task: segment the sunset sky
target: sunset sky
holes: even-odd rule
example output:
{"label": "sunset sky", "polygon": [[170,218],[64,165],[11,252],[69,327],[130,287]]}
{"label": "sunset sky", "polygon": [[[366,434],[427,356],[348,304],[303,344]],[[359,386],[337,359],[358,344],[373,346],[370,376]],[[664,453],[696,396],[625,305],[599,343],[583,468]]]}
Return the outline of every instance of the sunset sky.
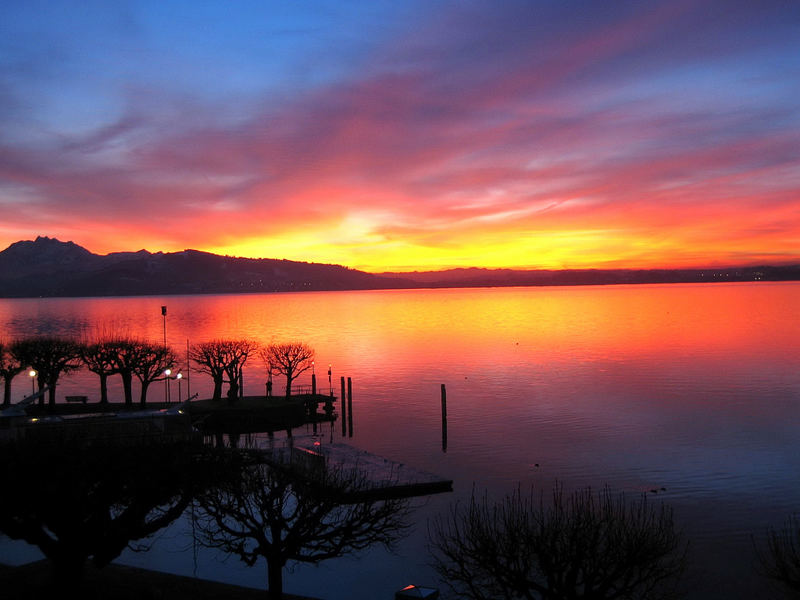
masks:
{"label": "sunset sky", "polygon": [[462,266],[533,268],[662,267],[800,263],[800,2],[792,0],[511,1],[233,1],[229,2],[5,0],[0,13],[0,247],[41,235],[71,240],[97,253],[140,249],[173,251],[191,248],[225,254],[336,263],[370,271],[434,269]]}

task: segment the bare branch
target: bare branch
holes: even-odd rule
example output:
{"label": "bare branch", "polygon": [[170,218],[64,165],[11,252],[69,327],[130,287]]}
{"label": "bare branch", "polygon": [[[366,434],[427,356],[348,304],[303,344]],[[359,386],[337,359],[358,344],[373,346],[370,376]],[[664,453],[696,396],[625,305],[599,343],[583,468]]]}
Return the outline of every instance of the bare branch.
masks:
{"label": "bare branch", "polygon": [[623,495],[614,498],[607,488],[598,495],[587,489],[565,497],[561,488],[556,487],[550,503],[546,504],[543,497],[523,496],[519,490],[497,503],[490,502],[487,496],[477,500],[474,493],[467,507],[455,505],[447,518],[437,518],[428,529],[435,567],[445,582],[461,597],[476,600],[495,598],[647,598],[674,597],[675,585],[685,566],[686,546],[675,529],[671,511],[663,505],[658,510],[647,503],[646,496],[630,503]]}
{"label": "bare branch", "polygon": [[[12,343],[10,351],[12,355],[19,363],[29,366],[37,372],[37,380],[40,391],[49,385],[49,394],[48,401],[51,406],[55,404],[57,381],[62,374],[72,371],[80,367],[80,347],[78,343],[68,339],[52,337],[39,337],[18,340]],[[42,396],[39,403],[45,402]]]}
{"label": "bare branch", "polygon": [[291,396],[292,383],[298,376],[312,367],[315,353],[311,347],[301,342],[289,342],[291,343],[271,344],[260,351],[260,355],[270,371],[286,377],[286,397]]}
{"label": "bare branch", "polygon": [[768,528],[765,544],[756,544],[756,552],[758,560],[758,569],[760,574],[794,597],[800,592],[800,519],[795,515],[791,515],[780,529]]}
{"label": "bare branch", "polygon": [[355,497],[369,485],[359,472],[328,468],[322,474],[274,467],[264,464],[245,464],[236,469],[237,476],[222,482],[199,497],[196,523],[202,544],[236,555],[248,565],[253,565],[262,556],[268,564],[268,586],[271,598],[281,598],[283,568],[289,560],[314,563],[360,551],[374,544],[382,544],[390,548],[407,528],[408,500],[369,500],[347,501],[347,497]]}
{"label": "bare branch", "polygon": [[21,363],[11,352],[11,344],[6,342],[0,341],[0,378],[2,378],[4,383],[3,406],[9,406],[11,399],[11,382],[15,376],[25,370],[26,365]]}
{"label": "bare branch", "polygon": [[232,403],[238,396],[243,367],[251,354],[257,350],[259,346],[256,342],[245,340],[235,340],[220,339],[196,344],[191,349],[189,355],[191,359],[197,366],[199,371],[210,375],[214,383],[213,400],[221,399],[222,387],[225,382],[229,383],[228,398]]}

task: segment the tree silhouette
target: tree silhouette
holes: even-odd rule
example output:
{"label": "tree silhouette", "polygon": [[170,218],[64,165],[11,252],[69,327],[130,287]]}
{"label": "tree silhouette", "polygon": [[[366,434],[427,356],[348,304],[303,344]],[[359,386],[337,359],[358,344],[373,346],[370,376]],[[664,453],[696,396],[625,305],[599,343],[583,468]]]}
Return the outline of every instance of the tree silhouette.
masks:
{"label": "tree silhouette", "polygon": [[11,399],[11,384],[14,377],[25,369],[25,365],[18,361],[11,351],[11,345],[5,342],[0,341],[0,378],[2,378],[4,383],[3,406],[9,406]]}
{"label": "tree silhouette", "polygon": [[767,530],[766,547],[756,544],[756,552],[758,560],[758,572],[783,590],[789,597],[800,598],[800,521],[796,515],[791,515],[779,530],[771,527]]}
{"label": "tree silhouette", "polygon": [[274,600],[282,598],[282,571],[288,561],[314,563],[363,550],[374,544],[382,544],[391,549],[407,528],[408,500],[380,500],[365,494],[370,486],[359,472],[333,468],[314,470],[244,463],[235,471],[236,475],[198,496],[195,522],[200,544],[236,555],[251,567],[262,557],[266,560],[269,597]]}
{"label": "tree silhouette", "polygon": [[214,384],[212,400],[220,400],[222,395],[222,389],[225,378],[225,358],[221,346],[224,342],[220,340],[213,341],[196,344],[191,347],[189,354],[190,358],[197,366],[198,370],[211,376]]}
{"label": "tree silhouette", "polygon": [[671,511],[663,505],[658,509],[651,507],[643,495],[637,502],[629,502],[621,495],[615,499],[607,489],[596,495],[590,490],[581,490],[566,497],[558,486],[554,491],[551,504],[546,506],[542,497],[524,497],[518,490],[497,503],[491,503],[485,495],[480,501],[473,495],[467,507],[454,506],[448,516],[434,519],[429,532],[435,567],[442,578],[461,599],[484,600],[492,598],[565,599],[650,599],[674,596],[676,583],[685,566],[686,546],[675,529]]}
{"label": "tree silhouette", "polygon": [[[56,397],[56,385],[61,374],[80,368],[80,345],[72,340],[53,337],[42,337],[40,338],[27,338],[15,341],[11,346],[11,353],[19,363],[28,365],[36,371],[38,386],[40,391],[49,385],[48,396],[48,402],[50,406],[54,406]],[[38,403],[44,404],[43,395]]]}
{"label": "tree silhouette", "polygon": [[120,347],[118,341],[113,339],[108,339],[84,344],[80,346],[81,360],[88,370],[98,375],[100,379],[100,403],[104,404],[108,404],[108,388],[107,383],[108,377],[119,372],[118,368]]}
{"label": "tree silhouette", "polygon": [[189,356],[197,366],[199,371],[211,375],[214,385],[213,400],[221,400],[223,384],[227,381],[230,385],[227,395],[230,402],[234,402],[239,394],[242,369],[251,354],[259,347],[257,343],[246,340],[230,340],[221,339],[195,344],[190,350]]}
{"label": "tree silhouette", "polygon": [[132,386],[133,379],[139,360],[139,346],[148,343],[133,338],[125,337],[111,339],[108,343],[113,349],[114,370],[121,376],[123,385],[123,391],[126,405],[132,405],[133,401]]}
{"label": "tree silhouette", "polygon": [[132,356],[133,374],[139,379],[141,386],[140,402],[143,407],[146,403],[146,397],[149,386],[152,382],[163,379],[166,370],[172,368],[176,362],[176,358],[172,350],[161,345],[145,342],[137,342],[133,344]]}
{"label": "tree silhouette", "polygon": [[271,344],[261,350],[260,355],[268,367],[275,373],[286,376],[286,398],[291,396],[292,383],[298,376],[312,367],[314,356],[314,350],[309,346],[300,342],[290,342],[292,343]]}
{"label": "tree silhouette", "polygon": [[100,568],[120,555],[130,542],[148,537],[172,522],[184,512],[198,486],[208,485],[209,461],[203,459],[204,454],[190,442],[151,442],[132,448],[127,446],[38,438],[4,446],[4,460],[0,462],[0,478],[14,489],[0,495],[0,531],[12,539],[24,540],[38,547],[51,563],[53,583],[58,594],[52,597],[70,597],[80,583],[87,558]]}

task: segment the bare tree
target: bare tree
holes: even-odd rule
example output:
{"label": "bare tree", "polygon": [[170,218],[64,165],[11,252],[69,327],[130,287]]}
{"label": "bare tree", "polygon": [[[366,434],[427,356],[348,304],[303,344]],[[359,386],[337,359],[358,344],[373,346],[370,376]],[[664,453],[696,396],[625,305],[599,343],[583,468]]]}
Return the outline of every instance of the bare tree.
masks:
{"label": "bare tree", "polygon": [[11,384],[14,377],[25,369],[25,365],[19,362],[11,352],[11,345],[7,343],[0,341],[0,376],[3,380],[4,384],[3,406],[9,406],[11,399]]}
{"label": "bare tree", "polygon": [[139,379],[141,386],[140,402],[144,407],[149,386],[154,381],[161,380],[166,376],[165,371],[173,367],[177,361],[172,350],[161,345],[147,342],[139,342],[134,345],[133,358],[133,373]]}
{"label": "bare tree", "polygon": [[800,519],[795,515],[791,515],[780,529],[768,528],[765,547],[756,543],[756,552],[758,560],[758,569],[759,573],[785,592],[787,596],[795,598],[800,597]]}
{"label": "bare tree", "polygon": [[231,340],[226,343],[227,353],[227,363],[225,369],[225,373],[229,384],[228,397],[230,403],[235,402],[239,395],[242,381],[242,370],[251,353],[257,349],[258,345],[254,342],[243,340]]}
{"label": "bare tree", "polygon": [[108,340],[108,345],[113,348],[114,370],[121,376],[123,385],[123,391],[126,405],[131,405],[133,402],[132,385],[134,373],[138,363],[140,346],[147,343],[133,338],[123,337]]}
{"label": "bare tree", "polygon": [[435,519],[428,530],[435,567],[442,578],[461,599],[486,600],[495,598],[560,599],[609,599],[613,598],[648,599],[675,596],[675,584],[685,568],[686,545],[675,528],[671,511],[662,505],[658,510],[648,504],[644,495],[637,502],[629,502],[621,495],[615,498],[607,489],[597,495],[588,489],[565,496],[560,488],[555,488],[551,505],[545,505],[543,497],[524,497],[519,490],[497,503],[491,503],[485,495],[480,501],[473,495],[467,507],[454,506],[448,516]]}
{"label": "bare tree", "polygon": [[88,370],[98,375],[100,379],[100,403],[104,404],[108,404],[108,388],[107,383],[108,377],[119,372],[118,367],[119,359],[119,346],[116,340],[110,339],[87,343],[80,346],[80,349],[82,361]]}
{"label": "bare tree", "polygon": [[[28,338],[15,341],[11,346],[11,353],[19,363],[28,365],[36,371],[38,386],[40,391],[49,385],[48,402],[51,406],[55,405],[57,382],[62,373],[67,373],[80,367],[80,345],[72,340],[53,337],[43,337],[39,338]],[[40,396],[40,404],[44,404],[44,398]]]}
{"label": "bare tree", "polygon": [[264,464],[250,464],[235,470],[237,475],[200,495],[195,513],[195,523],[200,542],[207,547],[219,549],[236,556],[252,567],[262,556],[266,561],[269,598],[276,600],[282,599],[282,571],[288,561],[314,563],[363,550],[374,544],[382,544],[391,549],[407,528],[408,500],[391,499],[380,500],[365,494],[369,486],[361,474],[340,469],[326,469],[314,472],[274,467]]}
{"label": "bare tree", "polygon": [[309,346],[300,342],[290,342],[292,343],[271,344],[261,350],[260,355],[268,367],[275,373],[286,376],[286,398],[291,396],[292,383],[298,376],[312,367],[314,356],[314,350]]}
{"label": "bare tree", "polygon": [[228,398],[231,402],[235,401],[239,394],[242,370],[248,358],[258,347],[257,343],[246,340],[227,340],[219,339],[194,345],[190,350],[189,356],[197,366],[199,371],[211,376],[214,384],[213,399],[217,400],[221,399],[224,382],[229,382]]}

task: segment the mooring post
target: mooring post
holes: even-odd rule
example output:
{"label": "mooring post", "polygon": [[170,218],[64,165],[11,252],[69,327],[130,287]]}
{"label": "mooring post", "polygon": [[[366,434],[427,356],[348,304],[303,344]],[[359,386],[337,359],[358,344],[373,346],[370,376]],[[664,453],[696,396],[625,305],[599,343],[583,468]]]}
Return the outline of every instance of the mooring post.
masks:
{"label": "mooring post", "polygon": [[446,396],[446,388],[445,384],[441,384],[441,403],[442,425],[442,451],[445,452],[447,451],[447,419]]}
{"label": "mooring post", "polygon": [[353,437],[353,423],[352,400],[352,381],[349,376],[347,380],[348,412],[348,437]]}
{"label": "mooring post", "polygon": [[346,407],[345,384],[345,377],[341,375],[341,406],[342,430],[342,436],[345,437],[347,433],[347,422],[346,424],[347,416]]}

